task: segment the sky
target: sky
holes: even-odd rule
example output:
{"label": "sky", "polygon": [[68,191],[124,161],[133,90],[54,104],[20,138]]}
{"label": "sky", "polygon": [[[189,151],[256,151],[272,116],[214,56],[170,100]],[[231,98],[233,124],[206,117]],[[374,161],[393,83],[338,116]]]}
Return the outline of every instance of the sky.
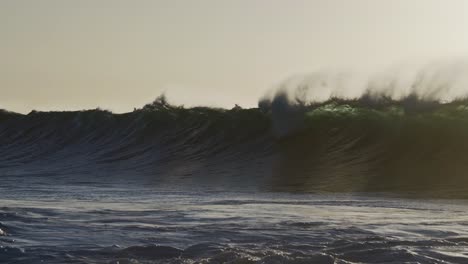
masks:
{"label": "sky", "polygon": [[172,102],[189,106],[204,105],[230,108],[236,104],[251,108],[265,92],[290,76],[329,68],[378,69],[404,61],[468,57],[468,1],[458,0],[183,0],[0,0],[0,108],[26,113],[32,110],[73,110],[99,107],[117,112],[129,111],[151,101],[164,91]]}

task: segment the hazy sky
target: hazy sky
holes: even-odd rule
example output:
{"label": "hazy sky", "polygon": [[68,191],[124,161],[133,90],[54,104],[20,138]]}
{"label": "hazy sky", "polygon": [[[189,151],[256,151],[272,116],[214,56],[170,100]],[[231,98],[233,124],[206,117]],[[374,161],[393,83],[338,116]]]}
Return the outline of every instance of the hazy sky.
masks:
{"label": "hazy sky", "polygon": [[127,0],[0,0],[0,107],[27,113],[32,109],[76,109],[101,107],[120,112],[142,106],[165,90],[172,101],[189,105],[200,104],[229,107],[236,103],[246,106],[254,106],[264,91],[292,74],[311,72],[318,69],[342,67],[357,68],[372,68],[415,59],[435,59],[445,57],[459,57],[468,55],[468,1],[462,0],[212,0]]}

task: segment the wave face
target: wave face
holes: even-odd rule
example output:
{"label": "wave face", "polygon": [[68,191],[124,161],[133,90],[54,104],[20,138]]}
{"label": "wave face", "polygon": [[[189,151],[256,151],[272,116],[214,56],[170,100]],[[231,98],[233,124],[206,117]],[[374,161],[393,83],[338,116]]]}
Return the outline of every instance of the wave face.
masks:
{"label": "wave face", "polygon": [[100,110],[69,112],[34,112],[24,115],[4,111],[0,112],[0,174],[4,177],[56,178],[69,181],[112,180],[129,182],[143,180],[146,184],[222,188],[248,188],[277,191],[322,192],[400,192],[436,196],[464,197],[468,186],[468,104],[465,100],[446,103],[426,101],[410,96],[397,101],[385,98],[362,97],[355,100],[331,99],[325,102],[310,104],[289,104],[287,96],[278,95],[273,100],[260,102],[259,108],[227,110],[201,107],[185,108],[170,105],[162,98],[131,113],[115,114]]}

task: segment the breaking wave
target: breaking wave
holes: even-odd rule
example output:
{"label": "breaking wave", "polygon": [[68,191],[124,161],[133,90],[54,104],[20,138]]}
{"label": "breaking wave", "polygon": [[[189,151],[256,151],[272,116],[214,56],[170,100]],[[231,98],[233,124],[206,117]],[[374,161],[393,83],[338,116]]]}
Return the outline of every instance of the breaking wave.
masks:
{"label": "breaking wave", "polygon": [[0,112],[0,175],[5,176],[20,176],[59,177],[82,181],[93,179],[121,179],[132,180],[143,179],[154,184],[177,183],[218,188],[253,188],[278,191],[326,191],[405,192],[436,196],[464,196],[468,186],[468,100],[457,100],[447,103],[424,99],[412,95],[396,100],[383,96],[364,95],[357,99],[345,99],[333,98],[322,102],[293,104],[286,93],[278,92],[271,100],[261,100],[258,108],[248,109],[235,108],[230,110],[202,107],[187,108],[171,105],[162,97],[147,105],[130,113],[116,114],[99,109],[73,112],[32,112],[26,115],[4,111]]}

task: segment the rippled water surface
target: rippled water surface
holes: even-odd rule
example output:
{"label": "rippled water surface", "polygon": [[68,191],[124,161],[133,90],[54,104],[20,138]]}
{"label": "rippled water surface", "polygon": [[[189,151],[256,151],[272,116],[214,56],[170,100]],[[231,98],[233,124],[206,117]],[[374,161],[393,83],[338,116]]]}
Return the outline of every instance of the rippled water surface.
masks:
{"label": "rippled water surface", "polygon": [[119,184],[114,185],[84,184],[36,184],[33,189],[14,187],[6,181],[0,185],[0,263],[109,263],[363,263],[468,263],[468,204],[462,200],[427,200],[394,198],[380,195],[327,194],[304,194],[210,191],[174,191]]}

